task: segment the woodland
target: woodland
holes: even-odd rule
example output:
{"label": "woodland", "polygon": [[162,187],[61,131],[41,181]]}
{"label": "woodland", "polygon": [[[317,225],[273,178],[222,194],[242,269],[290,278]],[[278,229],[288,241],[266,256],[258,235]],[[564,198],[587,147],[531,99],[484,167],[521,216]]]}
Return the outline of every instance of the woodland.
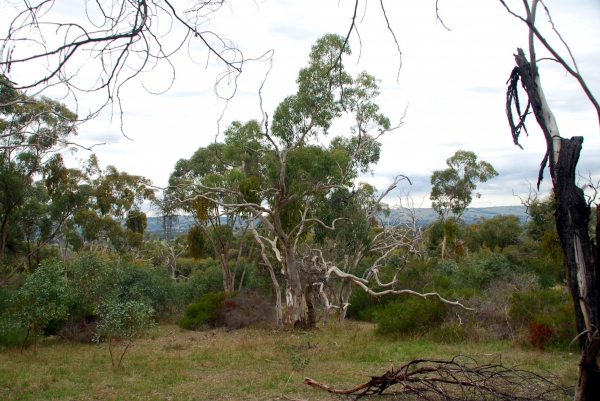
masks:
{"label": "woodland", "polygon": [[[61,102],[27,90],[58,77],[67,87],[72,84],[61,68],[79,48],[97,40],[106,46],[95,51],[128,55],[117,41],[152,34],[148,20],[157,16],[152,7],[178,15],[168,1],[124,4],[107,22],[130,25],[130,31],[118,35],[112,26],[100,40],[88,34],[31,58],[10,55],[3,59],[0,80],[0,350],[8,362],[31,355],[31,367],[55,346],[89,344],[104,351],[114,374],[126,374],[129,359],[145,351],[136,346],[168,328],[184,335],[239,332],[238,336],[272,333],[289,336],[337,332],[340,338],[365,329],[370,344],[424,341],[433,344],[499,344],[537,354],[569,352],[579,358],[563,368],[577,373],[570,384],[555,375],[454,354],[415,356],[386,371],[372,372],[370,381],[337,387],[306,377],[305,383],[323,392],[359,397],[374,394],[394,394],[434,400],[491,399],[562,399],[593,400],[600,393],[597,273],[600,267],[596,249],[600,219],[595,203],[598,186],[590,179],[585,193],[575,182],[574,173],[583,138],[563,139],[545,100],[537,72],[534,43],[552,49],[534,26],[536,9],[543,2],[524,2],[525,17],[504,6],[530,28],[530,58],[519,48],[507,87],[506,102],[510,129],[517,146],[528,115],[533,114],[546,137],[548,147],[540,171],[540,181],[547,166],[554,188],[550,194],[539,194],[534,187],[521,200],[528,218],[503,214],[466,223],[462,217],[477,193],[477,186],[499,175],[493,166],[470,151],[458,149],[446,161],[446,168],[432,172],[430,198],[438,219],[426,224],[420,223],[410,194],[401,194],[393,205],[383,201],[411,177],[398,174],[389,187],[381,189],[360,181],[361,174],[373,172],[382,151],[381,138],[404,125],[404,117],[395,124],[379,110],[379,80],[365,71],[352,77],[342,61],[351,51],[348,41],[356,16],[347,37],[331,33],[317,39],[297,77],[297,91],[255,119],[230,123],[218,139],[174,164],[167,187],[160,190],[147,178],[102,165],[93,152],[78,168],[68,167],[62,154],[78,144],[76,135],[85,130],[85,120]],[[13,83],[6,74],[33,58],[59,56],[55,72],[46,69],[29,87]],[[2,44],[5,49],[37,26],[43,5],[25,9]],[[554,58],[575,77],[600,114],[600,108],[578,71],[556,53]],[[297,348],[289,348],[292,373],[304,371],[311,361]],[[334,120],[349,117],[354,123],[344,136],[328,135]],[[241,66],[206,44],[226,66],[228,75],[241,72]],[[162,235],[148,234],[148,205],[162,226]],[[123,81],[107,80],[107,104],[113,102]],[[184,234],[172,230],[181,215],[193,222]],[[0,393],[17,399],[20,390],[4,380]],[[196,17],[220,2],[199,2]],[[200,36],[191,18],[184,23],[193,35]],[[111,68],[117,77],[125,64],[118,60]],[[319,349],[308,340],[305,350]]]}

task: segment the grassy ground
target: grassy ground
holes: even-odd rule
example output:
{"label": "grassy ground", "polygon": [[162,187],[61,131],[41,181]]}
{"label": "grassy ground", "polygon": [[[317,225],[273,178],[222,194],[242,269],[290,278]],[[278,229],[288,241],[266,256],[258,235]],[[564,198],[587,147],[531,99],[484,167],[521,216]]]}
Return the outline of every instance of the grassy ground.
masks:
{"label": "grassy ground", "polygon": [[41,344],[36,361],[30,348],[22,357],[17,349],[9,348],[0,351],[0,400],[42,400],[46,399],[83,400],[282,400],[291,399],[320,400],[339,399],[302,383],[305,376],[341,388],[347,388],[368,380],[371,375],[381,375],[391,368],[417,358],[450,358],[458,354],[469,355],[484,364],[497,357],[507,366],[517,365],[550,376],[561,385],[573,385],[576,380],[577,352],[526,350],[514,347],[508,342],[469,344],[436,344],[419,340],[395,341],[376,336],[373,324],[348,322],[343,326],[336,325],[311,332],[249,329],[227,332],[217,330],[201,332],[184,331],[175,326],[161,326],[144,339],[137,340],[127,353],[120,368],[111,367],[107,344],[93,345],[71,344],[55,339],[47,339]]}

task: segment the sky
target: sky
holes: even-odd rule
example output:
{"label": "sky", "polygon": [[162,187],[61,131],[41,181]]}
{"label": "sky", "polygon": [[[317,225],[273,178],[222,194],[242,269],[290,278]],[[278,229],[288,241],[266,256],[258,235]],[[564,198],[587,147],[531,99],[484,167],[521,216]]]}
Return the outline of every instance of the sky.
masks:
{"label": "sky", "polygon": [[[472,207],[519,205],[521,200],[512,194],[527,195],[529,183],[535,184],[540,164],[545,152],[545,143],[532,115],[529,120],[529,137],[522,138],[523,151],[513,144],[505,112],[506,82],[513,67],[517,47],[527,48],[527,31],[525,25],[510,15],[498,0],[439,0],[439,13],[448,30],[436,19],[436,2],[432,0],[383,1],[389,23],[397,38],[402,54],[402,65],[399,73],[399,55],[378,1],[360,2],[357,26],[360,38],[354,33],[349,43],[354,53],[344,62],[353,75],[364,70],[381,80],[378,104],[392,122],[398,122],[405,112],[403,127],[383,136],[381,159],[372,172],[359,178],[384,190],[396,174],[410,176],[413,186],[404,185],[387,199],[391,204],[404,191],[410,191],[417,206],[429,207],[430,178],[433,171],[446,168],[445,160],[460,149],[475,152],[481,160],[489,161],[499,173],[498,177],[477,186],[482,198],[473,200]],[[157,186],[164,188],[177,160],[190,157],[195,150],[223,138],[221,132],[233,120],[261,119],[259,89],[269,69],[269,63],[259,61],[246,64],[238,80],[235,97],[227,104],[213,93],[213,84],[223,66],[211,60],[207,63],[205,49],[195,48],[171,56],[175,77],[166,62],[128,82],[122,91],[123,135],[118,110],[107,110],[80,127],[77,142],[86,145],[103,142],[107,145],[93,147],[102,165],[113,165],[122,171],[147,177]],[[296,91],[296,79],[299,69],[306,66],[311,45],[326,33],[347,34],[355,2],[348,0],[272,0],[260,1],[234,0],[211,19],[209,28],[233,41],[248,59],[273,50],[273,64],[262,90],[263,109],[271,115],[279,102]],[[580,174],[600,180],[600,129],[595,111],[574,79],[553,61],[541,61],[539,67],[543,87],[563,137],[585,136],[579,167]],[[582,75],[595,95],[600,96],[600,3],[596,0],[546,0],[555,25],[571,49]],[[553,33],[543,10],[538,10],[538,27],[563,56],[568,54]],[[51,13],[67,19],[76,14],[70,11],[83,2],[57,0]],[[344,117],[333,124],[329,136],[348,135],[351,121]],[[80,94],[78,104],[80,114],[98,104],[99,97]],[[0,8],[0,31],[5,31],[13,9],[5,5]],[[89,152],[82,150],[65,156],[72,166],[89,157]],[[522,1],[513,0],[506,2],[522,14]],[[550,180],[547,172],[540,193],[548,194]],[[15,71],[11,77],[16,82],[31,71]],[[50,88],[46,95],[62,96],[59,88]],[[538,58],[548,56],[538,44]],[[74,100],[68,97],[63,99],[70,106]],[[175,38],[179,31],[169,33]]]}

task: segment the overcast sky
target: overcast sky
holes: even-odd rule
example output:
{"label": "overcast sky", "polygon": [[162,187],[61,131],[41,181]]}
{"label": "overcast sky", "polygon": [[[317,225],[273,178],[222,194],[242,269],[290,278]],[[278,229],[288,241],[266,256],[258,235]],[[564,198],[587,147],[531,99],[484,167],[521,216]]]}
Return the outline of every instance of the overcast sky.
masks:
{"label": "overcast sky", "polygon": [[[358,28],[363,47],[354,33],[351,38],[352,57],[346,60],[347,68],[355,74],[364,69],[381,80],[381,94],[377,102],[392,121],[398,121],[408,104],[403,127],[382,137],[383,151],[374,173],[360,178],[384,190],[395,174],[405,174],[413,180],[413,198],[429,208],[430,176],[434,170],[446,168],[445,160],[460,149],[472,151],[495,167],[500,176],[478,187],[482,197],[473,201],[473,208],[520,204],[511,193],[526,194],[528,180],[534,184],[546,147],[532,115],[528,127],[531,136],[522,139],[523,150],[513,145],[505,113],[505,87],[512,68],[517,47],[527,48],[527,32],[524,24],[509,15],[498,0],[440,0],[440,14],[449,31],[436,21],[434,0],[384,0],[389,21],[401,47],[403,64],[398,78],[399,56],[377,0],[361,4]],[[120,170],[148,177],[158,186],[165,186],[176,161],[181,158],[189,158],[198,147],[207,146],[219,132],[218,120],[226,105],[213,94],[213,85],[220,68],[212,63],[207,69],[202,54],[192,54],[197,64],[184,51],[171,59],[176,69],[175,82],[168,92],[158,96],[147,93],[142,84],[151,91],[165,90],[172,74],[165,68],[159,68],[128,83],[123,92],[124,128],[131,141],[121,134],[119,118],[108,111],[81,127],[78,141],[84,144],[108,142],[94,149],[102,165],[112,164]],[[347,34],[354,1],[347,0],[268,0],[264,1],[234,1],[213,18],[210,29],[234,41],[247,57],[258,56],[270,49],[274,50],[274,63],[263,90],[264,110],[270,114],[284,97],[296,91],[295,80],[299,69],[306,66],[311,44],[326,33]],[[596,114],[576,82],[552,61],[540,62],[542,84],[563,136],[585,136],[579,171],[600,178],[600,131]],[[546,0],[555,24],[572,50],[582,74],[595,96],[600,96],[600,3],[596,0]],[[269,63],[257,62],[245,65],[235,96],[226,109],[220,124],[221,131],[233,120],[261,119],[258,91]],[[541,9],[538,13],[538,27],[559,46]],[[331,136],[348,134],[349,121],[342,119],[333,125]],[[79,109],[93,108],[94,98],[82,96]],[[88,158],[88,152],[79,151],[71,160]],[[521,0],[507,2],[521,13]],[[11,10],[4,7],[2,20],[4,27]],[[548,193],[548,173],[541,192]],[[538,44],[538,57],[547,56]],[[56,12],[66,12],[57,6]]]}

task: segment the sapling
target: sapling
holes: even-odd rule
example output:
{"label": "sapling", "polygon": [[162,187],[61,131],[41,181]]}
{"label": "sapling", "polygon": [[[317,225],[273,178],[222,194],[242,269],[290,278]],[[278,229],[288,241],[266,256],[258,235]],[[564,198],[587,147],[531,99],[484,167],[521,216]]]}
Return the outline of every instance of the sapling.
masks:
{"label": "sapling", "polygon": [[[100,315],[102,320],[98,328],[98,332],[94,339],[97,342],[104,340],[108,341],[108,345],[112,366],[117,367],[122,365],[123,358],[131,345],[136,338],[146,333],[156,325],[153,319],[154,309],[150,306],[138,300],[122,301],[114,299],[105,300],[96,310],[96,314]],[[114,346],[120,341],[125,341],[125,348],[119,353]]]}

